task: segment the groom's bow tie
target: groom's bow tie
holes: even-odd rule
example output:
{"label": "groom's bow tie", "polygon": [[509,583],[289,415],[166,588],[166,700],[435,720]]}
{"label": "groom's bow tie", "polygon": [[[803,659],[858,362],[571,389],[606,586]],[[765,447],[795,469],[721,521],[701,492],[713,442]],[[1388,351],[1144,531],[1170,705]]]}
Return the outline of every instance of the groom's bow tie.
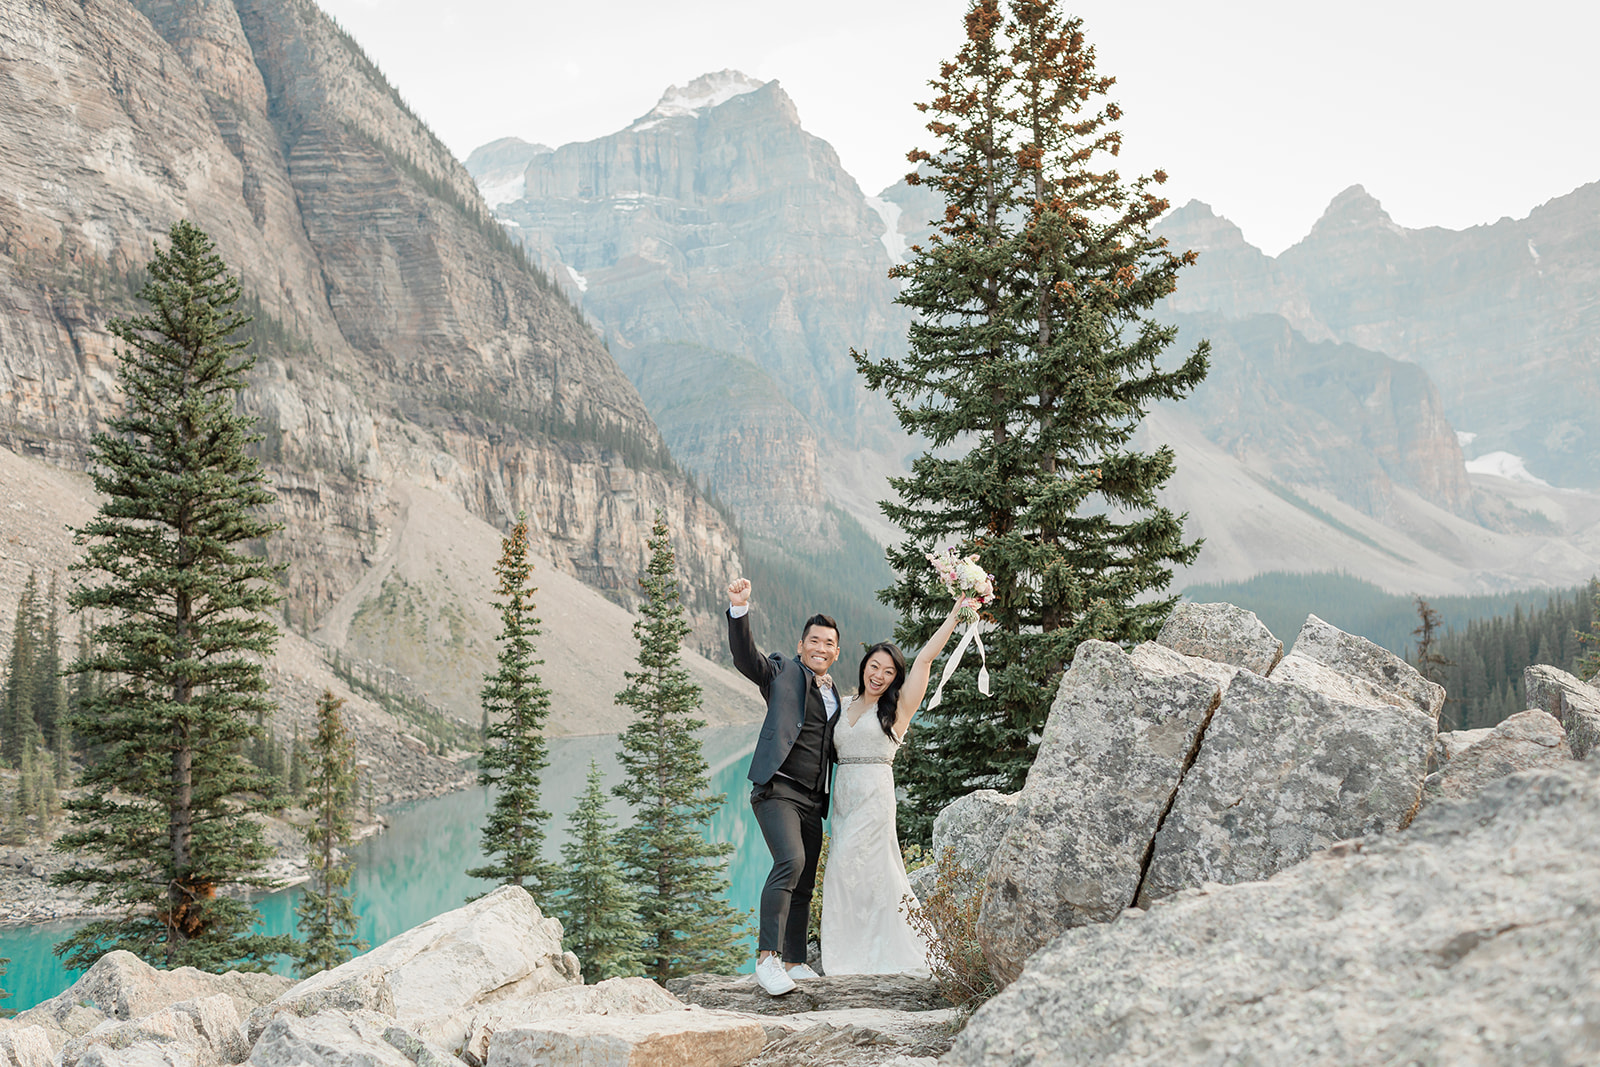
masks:
{"label": "groom's bow tie", "polygon": [[833,688],[833,682],[830,675],[826,674],[819,674],[814,675],[818,689]]}

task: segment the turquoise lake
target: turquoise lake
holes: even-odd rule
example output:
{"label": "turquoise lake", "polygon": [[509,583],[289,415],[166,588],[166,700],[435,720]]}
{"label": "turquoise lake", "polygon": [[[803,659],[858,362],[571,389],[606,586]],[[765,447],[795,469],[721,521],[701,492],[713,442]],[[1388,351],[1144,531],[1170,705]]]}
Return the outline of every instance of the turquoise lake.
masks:
{"label": "turquoise lake", "polygon": [[[479,849],[481,823],[493,800],[489,789],[477,788],[385,809],[391,823],[387,831],[356,846],[352,887],[360,920],[359,935],[374,946],[440,913],[462,905],[467,896],[482,892],[491,884],[465,876],[465,869],[486,862]],[[709,839],[731,843],[729,903],[744,911],[753,911],[771,862],[748,804],[747,762],[759,725],[750,725],[703,731],[703,749],[712,769],[712,792],[727,794],[708,831]],[[11,996],[0,1007],[21,1011],[67,988],[80,972],[65,971],[50,949],[78,924],[64,923],[0,928],[0,956],[12,960],[0,984]],[[553,814],[547,854],[554,861],[565,838],[566,820],[584,786],[591,759],[599,765],[608,787],[621,779],[614,736],[598,736],[552,740],[551,764],[543,776],[547,803]],[[258,900],[265,933],[296,933],[294,910],[301,892],[292,888]],[[625,818],[626,805],[613,797],[612,812]],[[275,970],[290,972],[286,958]]]}

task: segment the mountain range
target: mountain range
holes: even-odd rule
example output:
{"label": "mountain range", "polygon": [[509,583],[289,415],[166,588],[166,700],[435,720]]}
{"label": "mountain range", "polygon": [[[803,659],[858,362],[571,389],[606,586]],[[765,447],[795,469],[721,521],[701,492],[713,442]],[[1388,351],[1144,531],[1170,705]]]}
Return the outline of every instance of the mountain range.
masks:
{"label": "mountain range", "polygon": [[[1338,196],[1305,240],[1274,259],[1247,244],[1238,228],[1197,201],[1169,213],[1157,228],[1175,246],[1201,252],[1157,315],[1181,328],[1180,350],[1207,336],[1214,346],[1211,375],[1191,399],[1153,411],[1142,440],[1179,448],[1179,472],[1165,495],[1209,542],[1179,583],[1239,579],[1266,569],[1353,571],[1400,590],[1469,591],[1581,581],[1600,550],[1595,355],[1596,188],[1590,185],[1514,221],[1459,232],[1402,230],[1358,187]],[[824,143],[806,133],[781,86],[724,70],[668,89],[654,108],[619,132],[554,149],[505,138],[472,152],[467,166],[503,223],[596,323],[658,422],[675,456],[724,500],[749,532],[801,544],[834,532],[816,502],[840,503],[881,541],[893,538],[872,507],[917,444],[893,433],[888,410],[853,377],[847,350],[903,351],[906,317],[884,272],[927,236],[941,205],[927,186],[901,183],[867,197]]]}

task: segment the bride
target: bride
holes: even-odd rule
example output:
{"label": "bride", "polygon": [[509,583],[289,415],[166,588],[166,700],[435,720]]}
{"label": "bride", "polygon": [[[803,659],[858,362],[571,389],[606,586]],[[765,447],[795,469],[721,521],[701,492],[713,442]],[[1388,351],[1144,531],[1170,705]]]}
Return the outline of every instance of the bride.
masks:
{"label": "bride", "polygon": [[892,762],[928,686],[932,664],[953,634],[963,600],[959,602],[907,671],[902,651],[890,641],[872,645],[860,665],[858,693],[845,705],[833,736],[838,764],[833,790],[829,857],[824,871],[821,958],[824,974],[928,973],[926,942],[909,926],[902,899],[915,903],[898,843]]}

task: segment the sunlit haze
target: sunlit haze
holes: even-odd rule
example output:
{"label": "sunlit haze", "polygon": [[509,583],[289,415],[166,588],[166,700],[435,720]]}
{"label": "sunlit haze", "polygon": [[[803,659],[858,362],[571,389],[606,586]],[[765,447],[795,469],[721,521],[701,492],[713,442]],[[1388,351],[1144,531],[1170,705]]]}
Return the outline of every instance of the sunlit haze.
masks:
{"label": "sunlit haze", "polygon": [[[1336,193],[1362,183],[1401,225],[1462,227],[1517,215],[1600,176],[1600,140],[1591,135],[1596,97],[1591,49],[1600,32],[1600,5],[1543,0],[1507,6],[1468,3],[1356,2],[1334,5],[1088,1],[1074,5],[1126,112],[1126,171],[1167,170],[1173,204],[1201,198],[1240,225],[1250,240],[1273,254],[1302,237]],[[784,85],[808,130],[829,141],[866,191],[873,194],[903,174],[905,149],[928,141],[912,102],[925,97],[925,82],[958,43],[965,3],[955,0],[818,0],[802,5],[723,0],[503,4],[477,0],[324,0],[324,5],[363,45],[417,111],[458,155],[502,135],[555,145],[612,133],[651,108],[663,89],[709,71],[732,68]]]}

